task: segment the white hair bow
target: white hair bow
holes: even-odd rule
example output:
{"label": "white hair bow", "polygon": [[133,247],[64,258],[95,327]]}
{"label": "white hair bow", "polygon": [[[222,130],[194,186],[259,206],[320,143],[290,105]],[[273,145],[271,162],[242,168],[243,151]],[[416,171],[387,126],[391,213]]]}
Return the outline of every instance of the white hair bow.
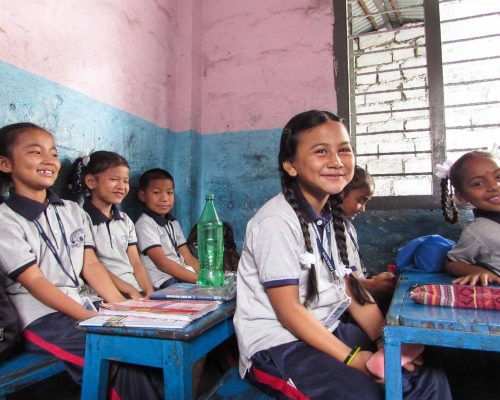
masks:
{"label": "white hair bow", "polygon": [[299,262],[302,267],[302,268],[309,269],[311,268],[311,265],[315,263],[316,259],[316,257],[311,253],[307,252],[302,254],[299,256]]}
{"label": "white hair bow", "polygon": [[437,164],[435,167],[435,171],[436,169],[435,175],[437,176],[441,179],[445,179],[449,177],[450,170],[454,162],[455,161],[447,160],[442,164]]}

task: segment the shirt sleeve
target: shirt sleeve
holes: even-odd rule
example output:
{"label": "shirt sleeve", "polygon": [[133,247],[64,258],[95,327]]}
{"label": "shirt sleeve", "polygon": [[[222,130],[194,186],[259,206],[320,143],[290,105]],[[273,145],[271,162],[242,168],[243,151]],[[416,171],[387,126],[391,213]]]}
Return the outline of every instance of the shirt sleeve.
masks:
{"label": "shirt sleeve", "polygon": [[137,244],[137,237],[134,223],[132,221],[128,216],[127,214],[123,213],[122,214],[124,219],[127,225],[128,229],[128,244],[131,245]]}
{"label": "shirt sleeve", "polygon": [[146,251],[153,247],[161,247],[161,239],[157,227],[157,225],[152,219],[142,218],[137,221],[136,226],[137,241],[139,250],[144,255]]}
{"label": "shirt sleeve", "polygon": [[175,240],[177,244],[178,248],[179,247],[183,245],[186,244],[186,240],[183,233],[179,223],[177,220],[173,222],[175,229],[174,227]]}
{"label": "shirt sleeve", "polygon": [[485,252],[485,246],[477,237],[473,235],[466,229],[462,233],[458,242],[448,253],[447,256],[450,260],[455,261],[461,261],[470,264],[477,264],[479,255]]}
{"label": "shirt sleeve", "polygon": [[300,256],[300,251],[304,248],[303,239],[299,237],[289,222],[279,217],[269,217],[264,220],[250,232],[252,251],[257,268],[260,280],[265,287],[269,287],[290,285],[299,283],[301,268],[299,260]]}
{"label": "shirt sleeve", "polygon": [[14,221],[6,221],[3,217],[0,223],[0,237],[4,238],[8,238],[8,240],[0,240],[0,269],[7,275],[13,279],[26,268],[36,263],[36,255],[31,244],[28,241],[25,231],[22,226]]}
{"label": "shirt sleeve", "polygon": [[84,246],[86,248],[96,248],[91,227],[91,219],[89,215],[81,208],[79,208],[81,216],[84,233],[85,237]]}

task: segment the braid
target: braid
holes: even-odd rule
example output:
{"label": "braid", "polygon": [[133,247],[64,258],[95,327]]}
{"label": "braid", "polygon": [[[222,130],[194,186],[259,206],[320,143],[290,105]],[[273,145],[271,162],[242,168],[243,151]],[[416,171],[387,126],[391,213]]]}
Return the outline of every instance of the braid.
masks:
{"label": "braid", "polygon": [[459,214],[458,209],[454,200],[453,197],[452,189],[449,184],[450,183],[449,178],[441,179],[440,185],[441,189],[441,205],[444,217],[447,222],[454,224],[458,222],[459,218]]}
{"label": "braid", "polygon": [[[341,197],[338,194],[329,196],[328,204],[331,211],[336,243],[340,258],[345,266],[349,266],[346,237],[345,232],[345,227],[343,219],[343,210]],[[352,294],[356,301],[363,305],[368,303],[373,304],[374,302],[352,272],[348,277],[352,292]]]}
{"label": "braid", "polygon": [[68,189],[71,196],[71,199],[75,201],[79,200],[81,196],[85,193],[86,188],[84,182],[85,168],[83,164],[83,157],[78,157],[74,162],[68,177],[67,184]]}
{"label": "braid", "polygon": [[[287,201],[291,206],[295,212],[299,220],[305,243],[307,252],[313,253],[313,251],[308,225],[304,217],[296,199],[293,190],[287,185],[283,187],[283,192],[284,196]],[[317,299],[318,295],[317,280],[315,270],[315,265],[312,263],[308,277],[306,297],[304,305],[306,307],[315,299]]]}

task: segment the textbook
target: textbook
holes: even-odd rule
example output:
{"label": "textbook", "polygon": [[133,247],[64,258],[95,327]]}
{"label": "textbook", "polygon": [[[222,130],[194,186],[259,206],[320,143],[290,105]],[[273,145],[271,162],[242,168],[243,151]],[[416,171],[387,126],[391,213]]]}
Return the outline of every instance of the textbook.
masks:
{"label": "textbook", "polygon": [[126,301],[115,303],[101,303],[99,313],[104,315],[137,316],[153,318],[170,319],[186,321],[193,321],[218,308],[220,302],[214,301],[178,300],[126,300]]}
{"label": "textbook", "polygon": [[135,316],[128,315],[124,316],[97,315],[79,323],[80,326],[93,326],[116,327],[139,328],[150,328],[171,330],[172,329],[181,329],[185,327],[190,323],[188,321],[169,319],[154,318]]}
{"label": "textbook", "polygon": [[226,276],[223,286],[217,287],[200,286],[192,283],[177,283],[163,289],[161,289],[149,295],[150,299],[158,300],[163,299],[181,299],[204,300],[229,301],[236,297],[236,275],[233,274]]}

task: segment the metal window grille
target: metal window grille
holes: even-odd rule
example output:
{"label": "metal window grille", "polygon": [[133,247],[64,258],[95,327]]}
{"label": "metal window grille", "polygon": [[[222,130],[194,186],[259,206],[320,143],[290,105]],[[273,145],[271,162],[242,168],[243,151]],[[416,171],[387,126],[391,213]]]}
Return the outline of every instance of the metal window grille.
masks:
{"label": "metal window grille", "polygon": [[500,142],[500,36],[500,3],[486,0],[395,0],[348,0],[334,2],[335,22],[334,26],[335,60],[347,60],[346,64],[336,61],[336,74],[339,114],[348,118],[351,135],[356,148],[357,163],[371,172],[376,184],[375,208],[439,207],[439,180],[433,176],[434,165],[448,158],[454,159],[470,149],[489,149]]}

